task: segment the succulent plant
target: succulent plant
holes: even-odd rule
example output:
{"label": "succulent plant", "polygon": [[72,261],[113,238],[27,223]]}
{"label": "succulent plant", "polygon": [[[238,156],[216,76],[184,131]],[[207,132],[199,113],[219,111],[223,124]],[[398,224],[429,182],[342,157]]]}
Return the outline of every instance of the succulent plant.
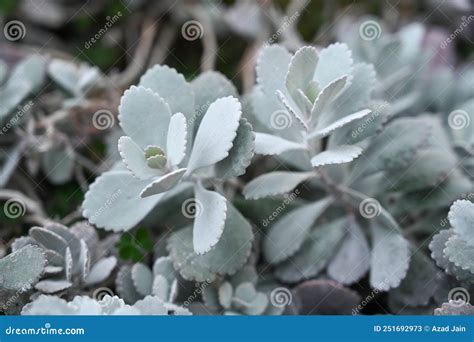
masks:
{"label": "succulent plant", "polygon": [[12,251],[17,253],[23,249],[33,246],[41,250],[47,260],[41,280],[34,285],[35,289],[44,293],[55,293],[71,289],[80,289],[93,286],[107,279],[116,266],[117,261],[115,256],[105,256],[108,251],[102,249],[102,245],[94,228],[84,222],[79,222],[69,228],[57,223],[50,223],[42,227],[32,227],[29,231],[29,236],[16,239],[12,245]]}

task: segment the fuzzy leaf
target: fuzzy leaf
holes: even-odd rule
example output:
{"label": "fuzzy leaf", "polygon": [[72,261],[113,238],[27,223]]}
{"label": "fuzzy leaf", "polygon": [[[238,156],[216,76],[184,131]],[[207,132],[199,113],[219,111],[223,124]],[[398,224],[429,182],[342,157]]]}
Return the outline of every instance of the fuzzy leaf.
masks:
{"label": "fuzzy leaf", "polygon": [[192,240],[193,236],[192,227],[188,227],[172,234],[168,241],[168,248],[175,267],[185,279],[199,281],[213,281],[217,274],[225,275],[226,274],[232,275],[245,264],[250,254],[253,237],[252,228],[242,215],[231,205],[228,203],[226,222],[225,228],[220,240],[211,251],[203,255],[199,255],[194,252]]}
{"label": "fuzzy leaf", "polygon": [[372,111],[368,109],[364,109],[346,116],[338,120],[323,128],[319,125],[315,128],[315,132],[311,134],[311,138],[320,138],[328,135],[339,128],[341,128],[350,123],[356,120],[362,119],[372,113]]}
{"label": "fuzzy leaf", "polygon": [[306,145],[281,138],[277,136],[271,134],[261,133],[256,133],[255,144],[255,153],[263,155],[278,155],[284,152],[295,150],[305,150],[307,149]]}
{"label": "fuzzy leaf", "polygon": [[221,179],[227,179],[237,177],[243,175],[246,169],[250,164],[254,154],[255,144],[255,134],[252,130],[252,126],[246,121],[248,120],[241,118],[239,126],[237,130],[237,135],[229,152],[229,156],[219,162],[215,166],[215,172],[217,177]]}
{"label": "fuzzy leaf", "polygon": [[153,272],[154,276],[161,275],[165,277],[167,279],[168,283],[172,283],[176,277],[177,275],[176,270],[174,269],[172,261],[170,257],[161,257],[156,259],[154,264],[153,267]]}
{"label": "fuzzy leaf", "polygon": [[272,45],[263,49],[260,53],[257,63],[257,81],[262,87],[266,95],[271,97],[276,98],[276,91],[285,89],[286,75],[291,58],[291,54],[283,47],[279,45]]}
{"label": "fuzzy leaf", "polygon": [[243,193],[246,199],[258,199],[264,197],[283,194],[292,190],[300,183],[309,179],[318,176],[313,172],[298,172],[276,171],[257,177],[245,186]]}
{"label": "fuzzy leaf", "polygon": [[148,179],[152,177],[160,175],[161,172],[155,169],[149,167],[145,158],[145,154],[143,149],[133,141],[130,137],[126,136],[122,136],[118,141],[118,149],[124,163],[127,168],[132,174],[134,176],[139,179]]}
{"label": "fuzzy leaf", "polygon": [[135,287],[138,293],[144,296],[150,295],[152,291],[153,275],[148,267],[142,263],[137,263],[132,266],[131,271],[131,276]]}
{"label": "fuzzy leaf", "polygon": [[117,264],[117,259],[113,256],[101,259],[96,263],[93,266],[90,271],[85,280],[86,284],[91,285],[100,283],[108,278]]}
{"label": "fuzzy leaf", "polygon": [[331,202],[331,199],[326,198],[311,204],[305,205],[299,208],[293,210],[278,220],[271,228],[265,238],[263,246],[263,250],[265,258],[270,263],[275,264],[287,259],[296,253],[306,239],[317,218],[321,215]]}
{"label": "fuzzy leaf", "polygon": [[175,113],[171,118],[168,130],[167,141],[166,146],[167,158],[170,166],[176,166],[181,163],[185,155],[186,150],[187,136],[187,125],[185,116],[181,113]]}
{"label": "fuzzy leaf", "polygon": [[2,289],[17,290],[31,287],[38,279],[43,272],[43,270],[46,264],[46,260],[42,250],[38,247],[29,245],[18,250],[1,259],[0,260],[0,286]]}
{"label": "fuzzy leaf", "polygon": [[132,86],[131,88],[125,91],[121,99],[119,107],[119,117],[120,125],[125,133],[128,136],[143,149],[149,145],[156,145],[163,148],[166,146],[167,133],[171,115],[170,107],[166,101],[148,88]]}
{"label": "fuzzy leaf", "polygon": [[146,198],[139,198],[143,188],[147,185],[148,181],[138,180],[131,175],[128,171],[110,171],[104,173],[91,184],[89,190],[85,195],[85,199],[82,205],[83,209],[83,216],[88,219],[90,223],[107,230],[120,231],[129,230],[141,221],[156,204],[160,200],[161,196],[157,196]]}
{"label": "fuzzy leaf", "polygon": [[159,274],[155,276],[153,280],[151,293],[164,301],[168,301],[168,297],[170,289],[169,283],[165,277]]}
{"label": "fuzzy leaf", "polygon": [[326,165],[335,164],[347,163],[353,160],[359,156],[362,152],[362,148],[354,145],[341,145],[325,151],[318,154],[311,159],[311,163],[313,167],[318,167]]}
{"label": "fuzzy leaf", "polygon": [[345,75],[351,75],[353,71],[353,61],[351,55],[351,53],[346,44],[335,43],[322,50],[319,55],[319,59],[313,79],[318,83],[321,89],[326,87],[332,81]]}
{"label": "fuzzy leaf", "polygon": [[456,235],[452,235],[446,243],[446,247],[444,251],[450,262],[454,263],[458,267],[459,267],[463,270],[467,270],[473,274],[474,274],[474,247],[467,244],[464,240],[460,238]]}
{"label": "fuzzy leaf", "polygon": [[67,289],[71,287],[72,283],[66,280],[42,280],[35,285],[35,288],[43,293],[47,293],[49,294],[59,292]]}
{"label": "fuzzy leaf", "polygon": [[233,295],[233,289],[232,285],[228,282],[224,282],[219,288],[218,290],[218,294],[219,302],[225,309],[229,309],[230,308]]}
{"label": "fuzzy leaf", "polygon": [[228,156],[237,132],[241,115],[241,106],[237,99],[232,97],[226,97],[217,100],[211,104],[202,120],[197,132],[188,165],[188,174],[200,168],[212,165],[222,160]]}
{"label": "fuzzy leaf", "polygon": [[66,240],[59,235],[54,232],[44,228],[40,227],[34,227],[30,229],[29,234],[32,238],[42,245],[46,249],[50,249],[57,252],[61,255],[65,255],[68,244]]}
{"label": "fuzzy leaf", "polygon": [[316,49],[310,46],[305,46],[296,51],[294,55],[291,59],[289,65],[285,83],[288,91],[294,99],[299,89],[304,91],[312,80],[318,61],[318,57]]}
{"label": "fuzzy leaf", "polygon": [[181,168],[166,174],[155,180],[151,183],[146,186],[140,194],[140,198],[144,198],[165,192],[169,190],[178,184],[185,173],[187,169],[185,168]]}
{"label": "fuzzy leaf", "polygon": [[474,247],[474,203],[466,200],[458,200],[452,204],[448,216],[448,218],[453,228],[455,233],[459,235],[467,244]]}
{"label": "fuzzy leaf", "polygon": [[71,179],[74,169],[75,163],[74,152],[70,146],[58,145],[59,146],[54,146],[50,149],[42,154],[42,167],[46,176],[51,183],[55,185],[63,184]]}
{"label": "fuzzy leaf", "polygon": [[202,209],[196,216],[194,220],[193,231],[193,245],[195,253],[199,254],[203,254],[209,251],[212,247],[216,245],[223,233],[226,218],[227,204],[226,198],[214,191],[211,191],[204,189],[200,183],[195,186],[195,200],[201,205]]}
{"label": "fuzzy leaf", "polygon": [[341,246],[329,264],[328,269],[328,273],[330,277],[342,284],[349,285],[354,283],[361,279],[370,268],[370,249],[366,238],[360,226],[355,222],[351,222],[351,224]]}
{"label": "fuzzy leaf", "polygon": [[118,293],[123,300],[127,303],[134,303],[142,297],[137,291],[134,284],[132,277],[132,266],[123,266],[117,274],[116,281],[116,288]]}
{"label": "fuzzy leaf", "polygon": [[311,112],[311,123],[313,127],[316,126],[323,112],[329,108],[329,107],[338,96],[347,84],[347,76],[345,75],[329,83],[318,95],[312,107]]}

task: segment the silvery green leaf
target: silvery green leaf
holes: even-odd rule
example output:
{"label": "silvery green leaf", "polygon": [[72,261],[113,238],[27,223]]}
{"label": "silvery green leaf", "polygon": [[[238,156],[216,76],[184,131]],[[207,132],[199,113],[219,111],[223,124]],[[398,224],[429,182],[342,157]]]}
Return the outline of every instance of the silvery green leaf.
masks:
{"label": "silvery green leaf", "polygon": [[287,97],[284,93],[277,89],[276,94],[279,100],[290,114],[292,115],[292,119],[295,119],[295,121],[298,125],[298,128],[307,132],[309,128],[304,115],[291,98]]}
{"label": "silvery green leaf", "polygon": [[247,167],[249,166],[254,155],[255,143],[255,134],[252,130],[252,126],[248,123],[246,119],[242,118],[240,121],[237,131],[237,135],[229,152],[229,156],[219,162],[215,166],[215,172],[217,178],[226,179],[237,177],[243,175]]}
{"label": "silvery green leaf", "polygon": [[203,281],[213,281],[218,273],[222,275],[228,274],[231,275],[236,273],[245,263],[250,255],[253,238],[252,227],[240,213],[228,202],[226,222],[224,232],[219,241],[212,250],[205,254],[201,255],[196,254],[193,249],[192,239],[193,239],[192,227],[188,227],[172,234],[168,240],[168,249],[174,265],[184,279],[188,280]]}
{"label": "silvery green leaf", "polygon": [[254,179],[244,187],[243,193],[246,199],[257,199],[265,197],[278,195],[286,193],[294,189],[300,183],[317,176],[317,174],[313,172],[302,172],[280,171],[276,171],[270,173],[264,174]]}
{"label": "silvery green leaf", "polygon": [[138,293],[144,296],[151,294],[152,290],[153,279],[153,275],[151,271],[147,266],[142,263],[137,263],[132,266],[131,271],[131,275],[133,282],[134,286]]}
{"label": "silvery green leaf", "polygon": [[167,163],[167,158],[163,155],[155,155],[147,158],[147,166],[153,169],[162,170],[164,170]]}
{"label": "silvery green leaf", "polygon": [[41,248],[29,245],[13,252],[0,260],[0,271],[1,289],[16,290],[26,287],[31,287],[40,277],[46,264],[46,260]]}
{"label": "silvery green leaf", "polygon": [[23,80],[19,80],[15,81],[8,81],[4,87],[0,88],[0,120],[2,120],[8,115],[13,112],[22,101],[30,94],[31,90],[31,85],[27,82]]}
{"label": "silvery green leaf", "polygon": [[353,71],[353,61],[351,55],[351,53],[346,44],[336,43],[330,45],[319,53],[319,59],[313,79],[318,83],[321,88],[325,87],[334,80],[344,75],[351,75]]}
{"label": "silvery green leaf", "polygon": [[78,95],[79,69],[74,63],[59,59],[54,59],[49,63],[47,71],[49,75],[54,81],[71,94]]}
{"label": "silvery green leaf", "polygon": [[21,236],[21,237],[14,239],[12,243],[11,244],[11,248],[12,252],[15,252],[24,247],[28,245],[31,245],[40,247],[39,245],[35,240],[28,236]]}
{"label": "silvery green leaf", "polygon": [[64,268],[60,266],[45,266],[44,270],[44,274],[47,275],[57,274],[63,272],[64,270]]}
{"label": "silvery green leaf", "polygon": [[291,58],[291,54],[283,47],[279,45],[271,45],[266,47],[261,51],[257,61],[257,65],[256,69],[257,75],[257,81],[259,85],[261,85],[266,96],[275,97],[276,91],[286,89],[286,75]]}
{"label": "silvery green leaf", "polygon": [[191,85],[195,95],[195,111],[192,118],[194,123],[194,137],[203,117],[211,103],[220,98],[229,96],[238,97],[237,91],[232,83],[225,76],[218,72],[214,71],[207,71],[200,74],[199,76],[192,80]]}
{"label": "silvery green leaf", "polygon": [[109,277],[113,270],[117,264],[117,260],[115,256],[111,256],[106,258],[101,259],[93,265],[90,271],[85,280],[86,285],[92,285],[100,283]]}
{"label": "silvery green leaf", "polygon": [[161,275],[163,276],[167,279],[168,283],[172,283],[174,279],[175,279],[177,275],[176,271],[173,266],[173,264],[171,258],[167,256],[168,257],[161,257],[156,259],[153,266],[153,273],[156,278],[157,275]]}
{"label": "silvery green leaf", "polygon": [[66,240],[56,233],[45,228],[39,227],[32,227],[29,231],[29,235],[36,241],[46,249],[50,249],[60,254],[61,255],[65,255],[66,250],[68,246],[68,244]]}
{"label": "silvery green leaf", "polygon": [[45,225],[44,228],[57,234],[63,238],[67,242],[68,246],[71,250],[71,254],[73,259],[78,259],[80,255],[81,251],[81,244],[79,239],[70,229],[63,225],[55,222],[52,222]]}
{"label": "silvery green leaf", "polygon": [[235,139],[241,115],[241,106],[237,99],[232,97],[225,97],[217,100],[210,105],[202,120],[197,132],[188,165],[188,174],[200,168],[212,165],[222,160],[227,157]]}
{"label": "silvery green leaf", "polygon": [[278,155],[282,153],[287,151],[298,150],[306,150],[307,146],[303,144],[284,139],[277,136],[271,134],[261,133],[256,133],[255,144],[255,153],[265,155]]}
{"label": "silvery green leaf", "polygon": [[382,209],[380,215],[371,219],[370,226],[372,237],[371,269],[370,274],[370,283],[373,288],[383,291],[387,291],[392,288],[398,287],[407,274],[410,261],[410,250],[408,241],[401,235],[398,225],[388,212]]}
{"label": "silvery green leaf", "polygon": [[[169,106],[172,113],[176,113],[180,112],[184,114],[188,120],[188,133],[192,132],[192,125],[190,121],[194,114],[194,94],[191,85],[186,82],[185,78],[174,69],[164,65],[156,65],[150,69],[140,78],[139,85],[150,89],[161,97]],[[167,124],[165,128],[169,127]]]}
{"label": "silvery green leaf", "polygon": [[317,154],[311,159],[311,163],[313,167],[318,167],[326,165],[335,164],[347,163],[353,160],[359,156],[362,152],[362,148],[358,146],[354,145],[340,145],[342,146],[337,146]]}
{"label": "silvery green leaf", "polygon": [[346,125],[356,120],[362,119],[372,113],[372,111],[368,109],[364,109],[346,116],[338,120],[323,128],[321,125],[317,125],[314,132],[313,131],[310,135],[311,138],[320,138],[326,136],[330,134],[334,131],[345,126]]}
{"label": "silvery green leaf", "polygon": [[0,61],[0,87],[5,80],[8,74],[8,66],[2,61]]}
{"label": "silvery green leaf", "polygon": [[348,75],[345,75],[332,81],[324,88],[321,91],[318,95],[311,109],[311,126],[314,127],[317,125],[321,117],[322,113],[326,111],[341,92],[347,84]]}
{"label": "silvery green leaf", "polygon": [[159,274],[157,275],[156,275],[152,281],[152,286],[151,293],[155,296],[159,297],[160,299],[164,301],[168,301],[168,298],[170,290],[170,285],[165,277]]}
{"label": "silvery green leaf", "polygon": [[236,273],[232,276],[231,281],[232,286],[235,287],[239,284],[245,282],[249,282],[255,285],[256,287],[259,277],[257,271],[253,265],[246,265]]}
{"label": "silvery green leaf", "polygon": [[36,282],[35,288],[43,293],[47,293],[49,294],[59,292],[67,289],[71,287],[72,283],[66,280],[43,280],[37,283]]}
{"label": "silvery green leaf", "polygon": [[194,219],[193,230],[193,247],[196,254],[203,254],[209,252],[218,242],[223,233],[226,219],[227,201],[225,197],[214,191],[206,190],[199,182],[195,187],[195,198],[197,203],[201,206],[201,210],[196,215]]}
{"label": "silvery green leaf", "polygon": [[73,149],[67,145],[57,145],[42,154],[42,167],[46,176],[51,183],[56,185],[61,184],[68,182],[71,178],[73,173],[75,162],[75,158]]}
{"label": "silvery green leaf", "polygon": [[140,194],[149,181],[138,180],[131,175],[128,171],[110,171],[104,173],[100,176],[91,184],[84,201],[82,205],[83,211],[83,216],[88,219],[90,223],[95,225],[99,228],[116,231],[129,230],[142,220],[155,205],[160,200],[161,196],[157,196],[146,198],[140,198]]}
{"label": "silvery green leaf", "polygon": [[44,253],[47,260],[48,265],[60,266],[64,265],[64,257],[58,253],[52,250],[45,250]]}
{"label": "silvery green leaf", "polygon": [[222,283],[218,290],[219,303],[226,309],[229,309],[231,305],[233,294],[233,289],[232,285],[228,282],[227,281],[223,283]]}
{"label": "silvery green leaf", "polygon": [[168,311],[165,307],[163,301],[157,297],[151,296],[146,296],[145,298],[138,301],[133,305],[133,307],[139,310],[142,315],[167,315]]}
{"label": "silvery green leaf", "polygon": [[359,281],[366,273],[370,267],[370,251],[368,243],[363,231],[356,221],[352,221],[341,246],[332,259],[328,266],[327,272],[330,277],[342,284],[349,285]]}
{"label": "silvery green leaf", "polygon": [[79,275],[81,283],[84,282],[89,273],[91,264],[91,257],[90,252],[86,243],[85,240],[81,239],[80,242],[81,246],[81,250],[79,259],[76,261],[77,265],[77,267],[79,270]]}
{"label": "silvery green leaf", "polygon": [[318,57],[316,49],[310,46],[305,46],[296,51],[290,61],[285,82],[286,88],[293,98],[298,97],[298,90],[302,90],[305,91],[313,78],[318,61]]}
{"label": "silvery green leaf", "polygon": [[448,302],[442,304],[440,308],[436,308],[434,311],[434,315],[439,316],[445,316],[452,315],[457,316],[462,315],[466,315],[470,316],[474,315],[474,306],[466,302],[451,300]]}
{"label": "silvery green leaf", "polygon": [[4,161],[1,168],[0,173],[0,187],[4,188],[18,165],[21,159],[23,152],[27,146],[27,142],[20,142],[13,147],[7,151],[4,150],[0,151],[0,153],[5,155]]}
{"label": "silvery green leaf", "polygon": [[67,302],[63,299],[56,296],[41,295],[30,303],[26,304],[23,308],[21,314],[24,315],[72,315],[75,311],[73,307],[69,306]]}
{"label": "silvery green leaf", "polygon": [[147,160],[145,158],[145,153],[143,149],[133,141],[130,137],[126,136],[121,136],[118,141],[118,149],[123,162],[127,169],[131,172],[134,177],[141,179],[148,179],[151,177],[157,176],[161,174],[161,171],[154,169],[150,168],[147,164]]}
{"label": "silvery green leaf", "polygon": [[325,224],[316,226],[314,230],[309,236],[299,251],[287,260],[277,266],[275,274],[278,278],[285,282],[297,282],[303,279],[307,279],[315,276],[326,266],[345,234],[348,227],[348,221],[345,217]]}
{"label": "silvery green leaf", "polygon": [[116,281],[116,288],[117,292],[122,299],[127,303],[134,303],[142,297],[137,291],[134,284],[132,277],[132,267],[127,265],[122,267],[117,274]]}
{"label": "silvery green leaf", "polygon": [[72,276],[72,272],[73,262],[71,252],[69,247],[67,247],[65,254],[65,272],[66,280],[69,282],[71,282]]}
{"label": "silvery green leaf", "polygon": [[10,80],[17,81],[22,80],[27,81],[30,85],[32,91],[37,91],[42,85],[44,83],[46,71],[46,65],[44,57],[37,55],[32,55],[18,63],[13,70],[10,76]]}
{"label": "silvery green leaf", "polygon": [[295,254],[301,247],[303,243],[307,238],[309,233],[315,222],[333,200],[327,198],[316,202],[302,206],[287,213],[274,224],[272,226],[265,238],[263,246],[263,252],[266,260],[271,263],[275,264],[287,259]]}
{"label": "silvery green leaf", "polygon": [[184,157],[186,152],[187,136],[187,125],[185,116],[181,113],[175,113],[171,118],[168,130],[167,141],[166,146],[167,158],[170,166],[176,166],[180,164]]}
{"label": "silvery green leaf", "polygon": [[444,251],[450,262],[454,263],[458,268],[459,266],[462,270],[466,270],[470,272],[474,275],[474,246],[468,245],[466,241],[454,234],[450,237],[446,243],[446,247]]}
{"label": "silvery green leaf", "polygon": [[120,101],[119,110],[119,117],[120,125],[124,132],[136,143],[143,149],[149,145],[155,145],[164,148],[166,145],[167,133],[171,115],[170,107],[163,98],[148,88],[132,86],[131,88],[125,91]]}
{"label": "silvery green leaf", "polygon": [[158,178],[146,186],[140,193],[140,197],[143,198],[149,197],[158,194],[165,192],[176,186],[181,180],[181,179],[187,170],[186,168],[182,168],[170,172]]}
{"label": "silvery green leaf", "polygon": [[474,203],[467,200],[458,200],[452,204],[448,216],[448,218],[453,228],[455,233],[461,238],[469,245],[474,247]]}

